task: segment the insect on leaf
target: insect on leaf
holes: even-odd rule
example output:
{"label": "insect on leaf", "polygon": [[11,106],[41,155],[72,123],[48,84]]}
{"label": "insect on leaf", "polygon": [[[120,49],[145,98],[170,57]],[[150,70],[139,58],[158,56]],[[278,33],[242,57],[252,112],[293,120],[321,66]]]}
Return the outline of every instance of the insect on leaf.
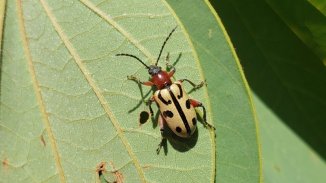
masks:
{"label": "insect on leaf", "polygon": [[[233,178],[233,182],[257,182],[259,175],[259,166],[255,124],[245,83],[239,66],[221,26],[216,20],[216,16],[208,3],[202,2],[191,2],[186,10],[180,11],[181,5],[176,2],[152,0],[124,1],[116,0],[108,1],[82,0],[78,1],[42,0],[23,1],[15,0],[6,2],[3,34],[1,62],[0,155],[2,163],[0,167],[0,179],[6,182],[94,182],[106,179],[127,182],[215,182],[228,182]],[[144,102],[153,94],[151,88],[139,87],[135,82],[128,80],[127,76],[132,75],[144,81],[150,79],[147,71],[142,64],[128,57],[116,57],[117,53],[130,53],[140,58],[148,65],[155,63],[163,42],[170,31],[177,26],[178,27],[167,43],[158,65],[165,69],[165,59],[169,52],[170,64],[175,64],[176,70],[175,79],[188,79],[197,84],[206,79],[209,86],[190,92],[189,96],[203,102],[208,112],[208,122],[215,125],[217,134],[200,123],[193,137],[188,139],[169,138],[164,151],[157,155],[155,151],[161,139],[161,134],[156,122],[157,116],[157,107],[154,108],[154,116],[143,124],[139,123],[139,113],[148,110]],[[197,11],[199,16],[209,18],[207,22],[199,19],[193,19],[204,23],[196,32],[198,26],[192,25],[189,19]],[[191,86],[184,84],[185,90],[191,91]],[[98,170],[99,165],[104,162],[106,166]],[[198,110],[199,117],[203,114]]]}

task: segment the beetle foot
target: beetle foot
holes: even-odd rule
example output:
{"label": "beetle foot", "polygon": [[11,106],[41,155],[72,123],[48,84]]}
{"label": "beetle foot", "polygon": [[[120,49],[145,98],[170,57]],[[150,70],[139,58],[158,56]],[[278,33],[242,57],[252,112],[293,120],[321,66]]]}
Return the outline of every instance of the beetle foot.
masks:
{"label": "beetle foot", "polygon": [[162,148],[166,143],[166,138],[162,138],[161,142],[159,144],[157,149],[156,150],[157,154],[159,154],[161,149],[162,149]]}
{"label": "beetle foot", "polygon": [[131,75],[127,76],[128,81],[129,80],[132,80],[138,83],[140,82],[138,78],[132,75]]}
{"label": "beetle foot", "polygon": [[206,127],[204,128],[209,128],[215,130],[217,129],[211,124],[207,122],[205,122],[204,126]]}
{"label": "beetle foot", "polygon": [[149,100],[145,101],[146,106],[147,105],[150,105],[152,103],[151,100]]}
{"label": "beetle foot", "polygon": [[195,89],[195,90],[200,88],[204,86],[204,85],[207,86],[207,84],[206,80],[205,80],[201,82],[193,88]]}
{"label": "beetle foot", "polygon": [[158,148],[156,150],[157,154],[159,154],[162,147],[163,146],[161,142],[158,146]]}
{"label": "beetle foot", "polygon": [[149,105],[149,108],[151,116],[155,115],[153,114],[153,110],[151,106],[152,102],[152,100],[150,99],[146,101],[145,102],[145,103],[148,107]]}

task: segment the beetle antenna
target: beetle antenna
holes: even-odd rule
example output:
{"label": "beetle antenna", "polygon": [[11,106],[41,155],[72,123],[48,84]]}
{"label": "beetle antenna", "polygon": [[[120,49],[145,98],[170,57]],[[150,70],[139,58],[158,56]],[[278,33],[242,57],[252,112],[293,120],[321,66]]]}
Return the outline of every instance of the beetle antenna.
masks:
{"label": "beetle antenna", "polygon": [[116,56],[126,56],[131,57],[136,59],[141,63],[148,69],[149,69],[149,65],[148,67],[142,60],[135,56],[130,54],[120,53],[121,54],[116,54]]}
{"label": "beetle antenna", "polygon": [[175,30],[176,30],[177,26],[169,33],[169,34],[167,38],[165,40],[161,48],[159,55],[155,64],[155,67],[157,65],[163,50],[165,46],[165,45]]}

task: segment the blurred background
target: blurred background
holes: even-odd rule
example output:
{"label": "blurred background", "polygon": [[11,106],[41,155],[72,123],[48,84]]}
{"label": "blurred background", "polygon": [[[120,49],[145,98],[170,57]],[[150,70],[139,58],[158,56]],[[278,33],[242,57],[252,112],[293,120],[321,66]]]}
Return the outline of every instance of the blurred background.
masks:
{"label": "blurred background", "polygon": [[310,0],[298,0],[294,1],[288,0],[210,0],[222,21],[237,53],[252,91],[259,122],[262,148],[263,168],[265,182],[313,182],[318,179],[318,175],[324,174],[326,153],[326,67],[326,1]]}

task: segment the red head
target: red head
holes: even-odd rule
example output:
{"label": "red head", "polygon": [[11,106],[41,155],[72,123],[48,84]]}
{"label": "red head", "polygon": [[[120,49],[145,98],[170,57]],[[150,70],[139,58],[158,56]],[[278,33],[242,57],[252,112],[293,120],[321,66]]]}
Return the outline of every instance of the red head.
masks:
{"label": "red head", "polygon": [[115,56],[128,56],[136,59],[145,66],[148,70],[148,72],[151,76],[151,82],[155,85],[157,89],[161,89],[172,84],[172,82],[170,78],[171,76],[166,71],[162,71],[161,67],[157,66],[159,60],[162,53],[164,47],[166,43],[172,34],[176,29],[178,27],[175,27],[170,33],[166,39],[165,40],[161,48],[159,55],[155,64],[156,65],[151,65],[149,66],[145,64],[142,60],[135,56],[130,54],[120,53],[122,54],[118,54]]}
{"label": "red head", "polygon": [[152,78],[151,79],[151,83],[152,81],[155,85],[157,89],[161,89],[172,84],[172,82],[169,75],[166,71],[162,71],[161,69],[162,68],[155,65],[150,65],[148,71]]}

